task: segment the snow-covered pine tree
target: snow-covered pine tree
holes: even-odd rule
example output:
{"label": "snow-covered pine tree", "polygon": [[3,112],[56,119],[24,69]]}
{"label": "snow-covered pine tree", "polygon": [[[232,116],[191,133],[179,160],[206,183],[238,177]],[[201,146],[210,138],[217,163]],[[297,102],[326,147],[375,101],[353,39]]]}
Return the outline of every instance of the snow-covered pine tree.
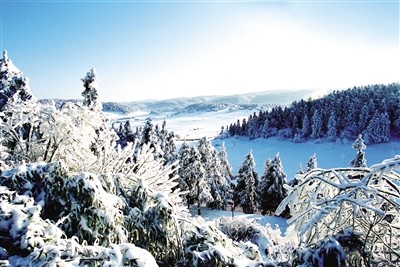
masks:
{"label": "snow-covered pine tree", "polygon": [[92,68],[81,80],[85,89],[82,93],[83,98],[84,96],[83,105],[89,107],[90,110],[102,110],[102,105],[100,101],[99,103],[98,96],[98,86],[99,88],[98,80],[98,76],[94,68]]}
{"label": "snow-covered pine tree", "polygon": [[167,130],[166,121],[164,120],[162,124],[161,131],[160,129],[159,136],[161,149],[163,152],[164,156],[165,164],[174,164],[178,157],[176,151],[176,146],[175,141],[176,137],[174,132],[170,132]]}
{"label": "snow-covered pine tree", "polygon": [[285,184],[287,184],[286,175],[283,170],[282,162],[278,153],[273,159],[267,159],[265,163],[265,170],[263,175],[261,176],[258,191],[259,189],[260,195],[260,208],[263,214],[273,214],[276,209],[280,203],[287,195],[287,191],[284,187]]}
{"label": "snow-covered pine tree", "polygon": [[209,207],[220,209],[221,208],[226,208],[228,199],[224,198],[229,194],[230,188],[229,188],[227,179],[221,172],[222,166],[217,151],[206,137],[204,137],[199,140],[198,145],[198,150],[200,154],[201,158],[201,162],[205,171],[206,180],[209,184],[210,191],[213,199],[213,201],[208,203]]}
{"label": "snow-covered pine tree", "polygon": [[373,100],[371,98],[371,100],[364,104],[361,109],[358,121],[358,129],[360,132],[364,132],[367,128],[370,121],[371,120],[374,108]]}
{"label": "snow-covered pine tree", "polygon": [[356,158],[351,161],[350,164],[353,167],[367,167],[365,156],[365,153],[362,151],[366,149],[366,146],[362,137],[362,133],[361,135],[360,133],[358,137],[352,145],[352,148],[356,150],[357,150],[357,154]]}
{"label": "snow-covered pine tree", "polygon": [[252,151],[251,151],[246,155],[245,159],[239,169],[237,177],[237,184],[236,184],[233,196],[234,204],[235,207],[241,207],[244,212],[249,214],[254,213],[257,209],[257,202],[258,198],[257,193],[258,179],[258,175],[255,169],[255,163]]}
{"label": "snow-covered pine tree", "polygon": [[145,123],[142,130],[142,138],[138,146],[142,146],[143,144],[147,144],[153,149],[156,156],[162,158],[163,156],[163,152],[161,148],[161,145],[159,137],[155,127],[151,118],[148,118]]}
{"label": "snow-covered pine tree", "polygon": [[306,166],[306,171],[305,171],[306,173],[312,170],[317,168],[318,166],[317,158],[315,152],[309,159]]}
{"label": "snow-covered pine tree", "polygon": [[315,109],[311,120],[311,136],[309,137],[316,139],[323,137],[324,133],[323,132],[323,124],[321,116],[319,109]]}
{"label": "snow-covered pine tree", "polygon": [[365,139],[367,143],[382,143],[387,142],[389,141],[390,133],[390,121],[387,112],[380,113],[379,111],[376,111],[371,120],[367,128],[367,130],[365,134]]}
{"label": "snow-covered pine tree", "polygon": [[118,139],[117,144],[124,148],[126,147],[128,143],[133,143],[137,142],[139,137],[137,135],[132,129],[129,119],[124,123],[120,123],[118,129],[114,129],[118,137]]}
{"label": "snow-covered pine tree", "polygon": [[213,202],[213,198],[211,194],[211,190],[210,185],[207,179],[206,172],[201,161],[201,156],[196,146],[189,147],[186,143],[179,151],[180,166],[179,171],[180,180],[179,183],[181,189],[185,194],[188,205],[192,204],[197,203],[198,211],[199,216],[201,212],[200,207],[204,204]]}
{"label": "snow-covered pine tree", "polygon": [[220,167],[220,172],[223,178],[223,185],[222,183],[221,188],[223,199],[223,204],[222,208],[226,210],[228,203],[231,203],[233,198],[232,194],[234,186],[233,181],[234,176],[232,172],[232,167],[228,160],[225,144],[226,143],[222,142],[220,150],[218,153],[218,158],[220,162],[221,168]]}
{"label": "snow-covered pine tree", "polygon": [[28,83],[28,78],[24,77],[22,72],[17,68],[9,58],[7,51],[3,51],[3,57],[0,61],[0,111],[3,111],[6,104],[10,102],[15,102],[26,101],[31,99],[34,100]]}
{"label": "snow-covered pine tree", "polygon": [[307,139],[311,134],[311,124],[308,115],[306,113],[303,115],[302,122],[302,127],[301,132],[302,138]]}
{"label": "snow-covered pine tree", "polygon": [[190,206],[190,201],[186,197],[192,189],[193,181],[190,179],[193,178],[189,175],[191,166],[190,165],[192,159],[191,158],[191,154],[190,147],[185,140],[180,147],[178,153],[179,167],[178,171],[179,181],[178,179],[180,191],[184,192],[183,197],[186,201],[188,205],[189,208]]}
{"label": "snow-covered pine tree", "polygon": [[331,112],[328,119],[327,132],[327,139],[330,141],[336,141],[337,137],[337,121],[336,116],[334,111],[331,111]]}

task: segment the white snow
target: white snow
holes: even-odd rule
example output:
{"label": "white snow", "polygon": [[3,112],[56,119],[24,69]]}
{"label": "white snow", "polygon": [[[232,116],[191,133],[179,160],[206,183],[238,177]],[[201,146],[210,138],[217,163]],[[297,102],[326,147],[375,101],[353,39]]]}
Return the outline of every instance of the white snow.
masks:
{"label": "white snow", "polygon": [[[213,144],[218,151],[222,142],[225,142],[229,163],[232,165],[233,173],[237,173],[240,166],[244,160],[246,155],[252,150],[256,165],[257,172],[262,175],[264,171],[265,160],[269,158],[273,158],[278,152],[282,161],[284,171],[287,176],[287,180],[293,179],[298,169],[300,164],[304,167],[311,156],[315,153],[317,158],[318,167],[326,169],[342,167],[350,167],[350,161],[355,158],[357,151],[352,148],[352,143],[356,140],[343,140],[340,142],[323,142],[310,141],[302,143],[295,143],[289,140],[281,140],[276,137],[267,139],[262,138],[251,140],[247,138],[237,137],[232,137],[225,139],[214,139]],[[165,118],[168,131],[172,131],[183,140],[191,141],[197,143],[198,139],[202,137],[215,138],[221,130],[222,126],[226,127],[233,123],[248,117],[255,112],[258,113],[258,110],[220,110],[222,111],[210,112],[182,113],[175,115],[169,113],[153,115],[148,113],[130,117],[130,121],[132,128],[137,127],[142,127],[149,116],[153,119],[153,123],[160,126]],[[393,141],[389,143],[368,145],[364,151],[368,166],[380,163],[385,159],[392,158],[396,155],[400,155],[400,141]],[[115,112],[112,119],[116,119]]]}

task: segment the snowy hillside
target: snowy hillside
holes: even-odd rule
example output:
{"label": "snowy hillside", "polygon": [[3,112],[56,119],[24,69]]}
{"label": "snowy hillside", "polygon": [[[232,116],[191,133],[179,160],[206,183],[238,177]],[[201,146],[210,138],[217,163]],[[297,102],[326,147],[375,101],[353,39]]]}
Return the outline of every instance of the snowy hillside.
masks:
{"label": "snowy hillside", "polygon": [[[232,137],[224,139],[220,139],[216,138],[221,130],[221,125],[225,125],[246,118],[256,110],[252,110],[238,110],[234,111],[224,110],[212,112],[202,112],[174,114],[170,113],[151,114],[142,112],[128,114],[127,116],[114,113],[106,113],[116,122],[122,122],[130,119],[132,127],[143,127],[147,118],[152,118],[154,124],[161,125],[164,119],[170,131],[174,131],[180,141],[186,140],[187,141],[197,142],[201,137],[213,138],[213,144],[217,149],[224,142],[226,147],[229,161],[235,173],[243,161],[246,154],[252,150],[255,159],[257,172],[263,173],[265,160],[274,156],[279,153],[283,163],[284,170],[287,175],[288,180],[291,180],[299,169],[300,164],[304,167],[311,156],[316,153],[319,168],[350,167],[350,161],[356,156],[356,151],[350,146],[354,140],[345,140],[341,142],[330,142],[325,140],[321,142],[310,141],[302,143],[295,143],[289,140],[283,140],[276,137],[267,139],[261,138],[251,140],[245,137]],[[400,155],[400,142],[393,141],[388,143],[368,145],[365,152],[368,165],[376,164],[381,162],[385,159]]]}
{"label": "snowy hillside", "polygon": [[271,90],[269,91],[223,96],[200,96],[188,98],[184,97],[180,98],[160,100],[153,100],[126,102],[121,103],[111,102],[103,102],[103,110],[106,112],[121,112],[125,115],[130,112],[139,110],[151,113],[159,113],[172,112],[174,113],[219,110],[227,109],[234,110],[253,108],[258,108],[265,109],[265,108],[277,105],[285,105],[297,100],[304,99],[321,97],[324,94],[328,93],[328,91],[312,90]]}

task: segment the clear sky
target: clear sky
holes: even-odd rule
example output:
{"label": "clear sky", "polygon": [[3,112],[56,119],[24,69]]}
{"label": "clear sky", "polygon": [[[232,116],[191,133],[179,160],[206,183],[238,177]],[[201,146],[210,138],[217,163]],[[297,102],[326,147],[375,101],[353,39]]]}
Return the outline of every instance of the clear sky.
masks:
{"label": "clear sky", "polygon": [[29,78],[32,91],[37,98],[80,98],[83,90],[81,79],[94,66],[100,78],[99,95],[103,101],[129,101],[210,95],[224,95],[278,89],[337,89],[377,83],[385,84],[400,81],[400,38],[399,1],[174,1],[65,1],[1,0],[1,50],[7,50],[10,59]]}

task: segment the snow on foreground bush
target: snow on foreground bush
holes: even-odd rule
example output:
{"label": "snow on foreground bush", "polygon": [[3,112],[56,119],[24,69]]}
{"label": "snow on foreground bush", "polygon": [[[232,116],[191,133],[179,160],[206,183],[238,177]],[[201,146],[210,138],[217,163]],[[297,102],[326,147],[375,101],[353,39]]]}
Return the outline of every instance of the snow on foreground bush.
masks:
{"label": "snow on foreground bush", "polygon": [[115,265],[122,266],[128,264],[131,266],[157,266],[156,262],[153,256],[145,250],[139,248],[132,244],[123,243],[107,247],[82,245],[77,242],[77,238],[67,239],[62,230],[48,220],[43,220],[40,216],[41,206],[36,204],[32,197],[21,195],[9,190],[5,186],[0,186],[0,217],[1,221],[0,228],[0,233],[2,241],[2,249],[0,255],[0,264],[3,266],[48,266],[59,265],[78,266],[83,263],[95,261],[105,266]]}
{"label": "snow on foreground bush", "polygon": [[[164,193],[154,190],[141,178],[131,177],[131,192],[123,186],[107,186],[105,177],[92,174],[86,174],[67,176],[60,164],[47,163],[22,165],[17,168],[3,171],[0,178],[1,190],[0,235],[2,251],[2,260],[7,261],[12,265],[23,266],[29,261],[37,265],[48,263],[68,263],[74,266],[83,261],[101,262],[105,267],[108,261],[119,266],[121,262],[138,263],[140,261],[153,262],[163,266],[180,265],[197,266],[237,264],[237,262],[245,259],[249,262],[262,262],[261,258],[247,252],[255,248],[233,242],[217,229],[194,222]],[[113,180],[117,183],[124,178],[119,174],[115,179],[108,179],[108,183]],[[114,188],[116,195],[106,191]],[[138,247],[145,249],[146,253],[140,252]],[[78,251],[71,250],[71,246]]]}
{"label": "snow on foreground bush", "polygon": [[[368,168],[347,168],[326,170],[320,169],[315,169],[303,175],[296,177],[301,181],[298,185],[289,189],[289,194],[281,203],[276,212],[282,212],[288,204],[292,216],[288,221],[292,234],[298,236],[300,247],[297,254],[297,263],[312,262],[323,263],[325,259],[320,255],[316,258],[317,253],[310,257],[311,251],[316,252],[322,246],[335,247],[335,257],[345,257],[346,262],[351,266],[400,266],[400,155],[375,165]],[[324,254],[330,254],[325,250]],[[339,259],[339,263],[343,261]]]}

